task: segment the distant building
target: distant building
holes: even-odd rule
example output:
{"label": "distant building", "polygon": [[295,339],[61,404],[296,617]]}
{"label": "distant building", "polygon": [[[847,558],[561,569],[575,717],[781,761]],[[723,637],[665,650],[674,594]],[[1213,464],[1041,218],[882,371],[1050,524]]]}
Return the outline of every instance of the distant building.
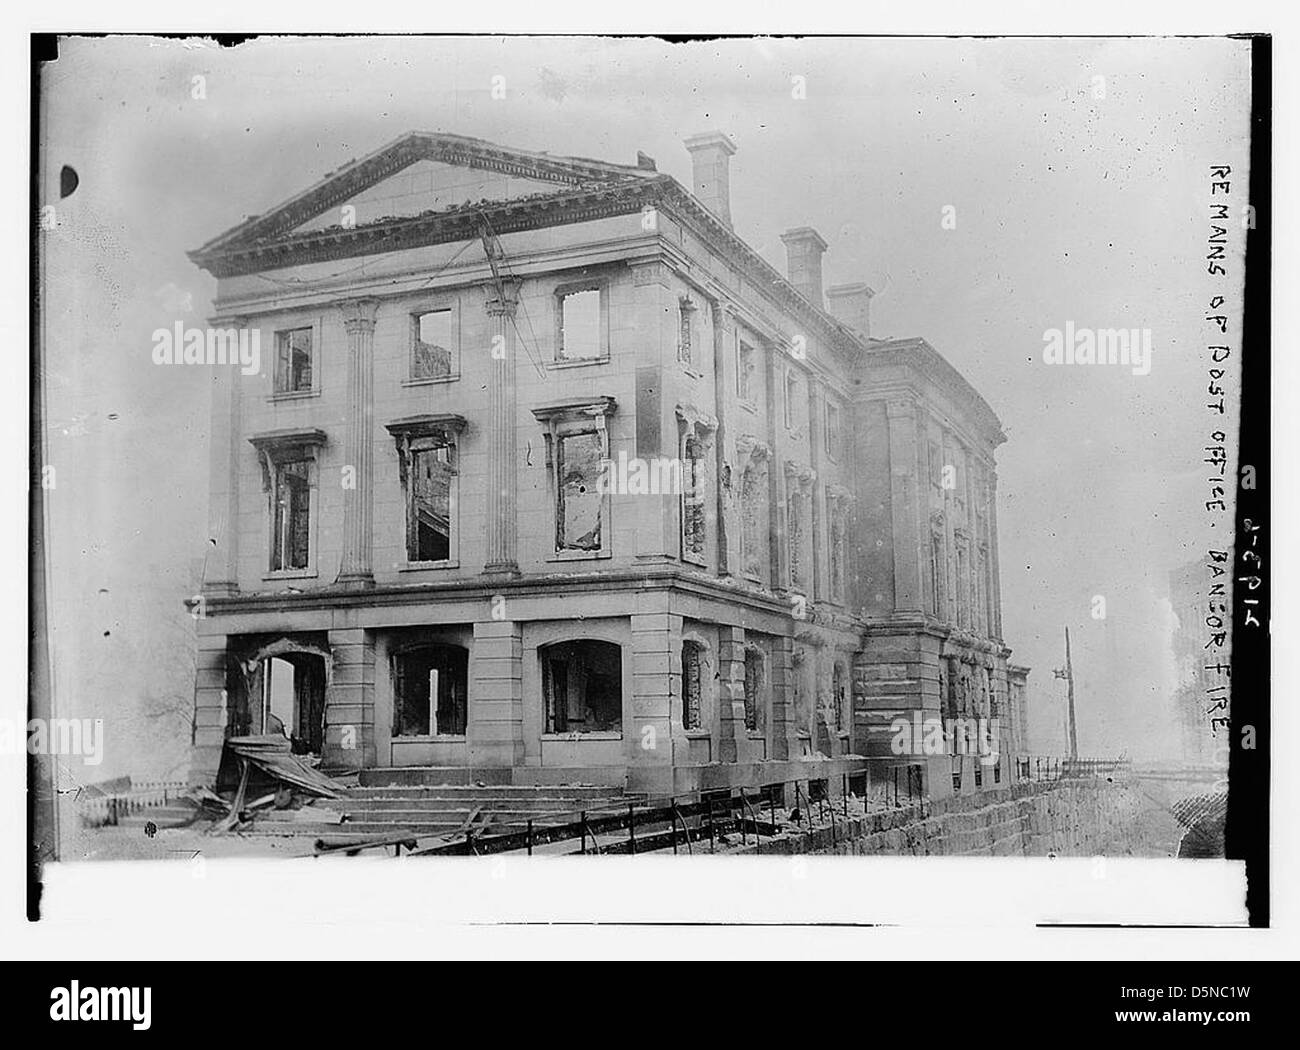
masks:
{"label": "distant building", "polygon": [[[1001,627],[994,450],[1005,439],[993,411],[945,359],[921,339],[871,339],[867,285],[822,288],[823,238],[807,227],[786,232],[787,274],[779,274],[733,231],[729,205],[730,138],[714,132],[686,140],[695,168],[690,193],[642,154],[634,166],[520,151],[457,135],[410,133],[190,254],[219,280],[214,328],[257,331],[264,365],[256,376],[218,366],[212,422],[212,551],[203,588],[193,778],[211,778],[226,735],[264,731],[278,716],[299,750],[321,753],[325,768],[428,766],[489,771],[498,781],[620,783],[639,791],[679,791],[861,776],[868,756],[880,778],[905,765],[936,795],[1006,784],[1022,729],[1024,668],[1009,672]],[[994,767],[964,757],[895,755],[890,725],[912,715],[999,718],[1004,758]]]}

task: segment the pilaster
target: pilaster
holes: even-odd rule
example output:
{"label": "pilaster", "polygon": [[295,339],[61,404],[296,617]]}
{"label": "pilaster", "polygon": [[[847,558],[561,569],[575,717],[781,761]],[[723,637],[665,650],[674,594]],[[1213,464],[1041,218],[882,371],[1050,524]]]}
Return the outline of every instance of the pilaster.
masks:
{"label": "pilaster", "polygon": [[372,566],[373,498],[373,437],[374,415],[373,392],[373,344],[378,302],[373,299],[356,299],[340,304],[348,340],[347,419],[345,430],[344,467],[352,467],[352,473],[343,477],[343,552],[338,584],[351,587],[369,587],[374,585]]}
{"label": "pilaster", "polygon": [[490,284],[486,290],[485,309],[490,319],[490,361],[488,432],[487,510],[487,551],[484,574],[518,576],[517,535],[517,351],[514,319],[518,305],[520,281],[507,279]]}

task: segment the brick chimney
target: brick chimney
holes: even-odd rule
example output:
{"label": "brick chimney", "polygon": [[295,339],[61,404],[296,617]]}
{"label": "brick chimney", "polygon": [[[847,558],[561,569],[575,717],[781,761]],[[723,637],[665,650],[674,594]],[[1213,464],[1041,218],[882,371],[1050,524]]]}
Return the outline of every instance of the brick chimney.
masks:
{"label": "brick chimney", "polygon": [[870,339],[870,303],[875,293],[866,283],[851,283],[832,287],[827,290],[828,310],[838,320],[851,329],[863,339]]}
{"label": "brick chimney", "polygon": [[718,131],[713,131],[693,135],[683,142],[691,156],[693,164],[692,192],[702,204],[728,227],[732,227],[730,208],[729,175],[729,159],[736,151],[736,146],[728,136]]}
{"label": "brick chimney", "polygon": [[802,295],[819,308],[824,308],[822,277],[822,256],[829,246],[811,226],[787,230],[780,238],[787,248],[787,278]]}

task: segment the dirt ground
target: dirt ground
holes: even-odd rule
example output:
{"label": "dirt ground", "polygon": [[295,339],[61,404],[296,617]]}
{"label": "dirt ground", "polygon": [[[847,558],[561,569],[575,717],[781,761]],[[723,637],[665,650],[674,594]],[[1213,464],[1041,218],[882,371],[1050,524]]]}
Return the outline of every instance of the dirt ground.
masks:
{"label": "dirt ground", "polygon": [[142,828],[110,827],[79,829],[74,839],[65,844],[66,860],[169,860],[188,861],[199,855],[209,858],[279,858],[312,856],[315,838],[308,836],[242,836],[238,834],[210,835],[194,828],[165,828],[157,830],[151,838]]}

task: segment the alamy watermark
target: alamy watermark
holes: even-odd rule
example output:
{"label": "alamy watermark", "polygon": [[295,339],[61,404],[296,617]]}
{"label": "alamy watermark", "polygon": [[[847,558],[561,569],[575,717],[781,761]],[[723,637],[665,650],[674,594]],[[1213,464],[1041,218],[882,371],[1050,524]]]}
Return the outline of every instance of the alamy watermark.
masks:
{"label": "alamy watermark", "polygon": [[152,359],[156,365],[182,364],[191,365],[240,365],[244,375],[253,375],[261,372],[260,330],[256,328],[186,328],[183,322],[177,321],[172,329],[158,328],[152,334],[153,346]]}
{"label": "alamy watermark", "polygon": [[1152,363],[1152,334],[1150,329],[1103,329],[1077,328],[1072,321],[1067,321],[1064,329],[1051,328],[1044,331],[1042,359],[1045,364],[1090,365],[1116,365],[1131,366],[1132,374],[1143,376],[1150,374]]}
{"label": "alamy watermark", "polygon": [[925,756],[952,755],[977,755],[982,765],[991,766],[999,761],[1000,724],[998,718],[940,718],[936,716],[922,716],[921,712],[914,711],[910,720],[903,717],[894,718],[890,726],[892,734],[891,749],[895,755]]}
{"label": "alamy watermark", "polygon": [[[31,755],[76,755],[82,757],[84,765],[97,766],[103,761],[103,719],[51,719],[33,718],[24,725],[8,719],[0,719],[0,754],[15,754],[24,749]],[[25,735],[25,745],[19,744]]]}
{"label": "alamy watermark", "polygon": [[692,494],[693,490],[688,486],[684,488],[684,478],[690,478],[681,459],[655,457],[647,460],[639,457],[629,457],[626,452],[620,452],[616,460],[606,459],[602,460],[596,483],[597,494],[670,495]]}

